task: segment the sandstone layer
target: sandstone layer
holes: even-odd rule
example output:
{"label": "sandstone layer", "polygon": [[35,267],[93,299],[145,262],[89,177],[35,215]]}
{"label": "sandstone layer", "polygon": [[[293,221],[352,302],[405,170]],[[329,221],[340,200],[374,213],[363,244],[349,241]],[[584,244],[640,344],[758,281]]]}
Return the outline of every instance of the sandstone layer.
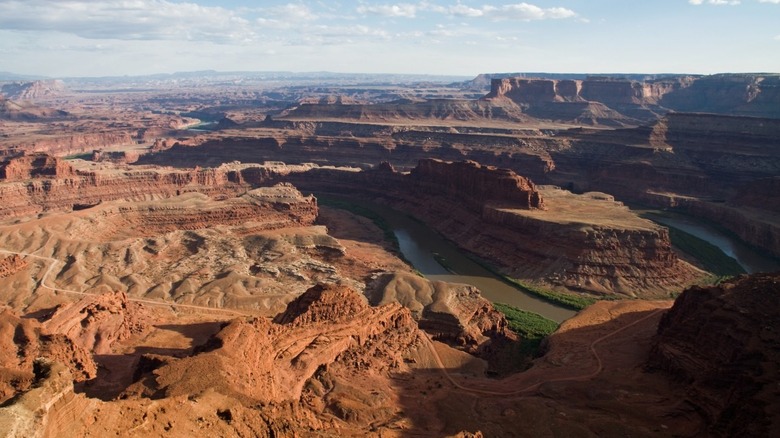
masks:
{"label": "sandstone layer", "polygon": [[[592,76],[581,79],[506,77],[492,79],[490,93],[485,97],[490,100],[508,100],[521,106],[528,115],[540,118],[569,120],[581,123],[614,125],[626,122],[648,121],[670,111],[685,112],[704,112],[777,118],[780,114],[775,106],[780,96],[780,77],[772,74],[753,74],[731,75],[725,74],[706,76],[676,75],[650,79],[629,79]],[[603,107],[601,117],[572,117],[571,108],[583,108],[586,101]]]}
{"label": "sandstone layer", "polygon": [[4,208],[0,210],[0,217],[9,218],[34,215],[47,211],[67,210],[87,208],[110,200],[142,200],[166,198],[189,192],[204,193],[216,198],[232,197],[262,184],[270,179],[271,169],[257,165],[228,164],[217,168],[176,170],[168,168],[129,168],[107,164],[97,167],[87,166],[82,162],[78,169],[58,158],[43,154],[35,154],[10,159],[0,166],[0,174],[4,180],[0,187],[0,196],[4,201]]}

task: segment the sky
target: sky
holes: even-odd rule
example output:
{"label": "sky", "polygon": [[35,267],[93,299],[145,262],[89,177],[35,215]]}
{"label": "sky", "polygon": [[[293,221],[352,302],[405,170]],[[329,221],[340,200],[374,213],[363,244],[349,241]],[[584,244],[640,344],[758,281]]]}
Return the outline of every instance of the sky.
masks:
{"label": "sky", "polygon": [[598,73],[665,73],[780,72],[780,0],[531,0],[522,3],[511,0],[350,1],[146,0],[0,0],[0,71],[55,77],[137,75],[199,70],[376,73],[399,73],[472,76],[481,73],[518,72]]}

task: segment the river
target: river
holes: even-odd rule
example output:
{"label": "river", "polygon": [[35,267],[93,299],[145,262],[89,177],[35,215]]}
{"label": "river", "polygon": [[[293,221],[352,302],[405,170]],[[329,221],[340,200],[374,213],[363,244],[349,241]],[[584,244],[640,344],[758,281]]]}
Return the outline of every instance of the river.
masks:
{"label": "river", "polygon": [[[424,224],[399,211],[371,202],[349,198],[348,202],[370,210],[379,215],[386,221],[398,240],[401,253],[426,279],[468,284],[479,288],[485,298],[493,302],[503,303],[539,314],[556,322],[561,322],[573,316],[576,312],[548,302],[514,287],[464,254],[460,248]],[[773,271],[780,269],[778,260],[763,256],[742,242],[688,216],[666,212],[642,210],[636,213],[649,213],[654,221],[683,230],[711,243],[719,248],[726,254],[736,259],[748,272]],[[445,268],[436,258],[444,261]]]}
{"label": "river", "polygon": [[763,272],[771,272],[780,270],[780,262],[776,259],[762,255],[738,239],[722,232],[689,216],[665,211],[643,210],[640,212],[647,213],[652,220],[661,224],[673,227],[688,233],[708,242],[717,247],[727,255],[735,259],[748,273]]}
{"label": "river", "polygon": [[[485,298],[492,302],[504,303],[524,310],[536,313],[559,323],[575,315],[576,311],[561,307],[517,289],[468,257],[453,243],[444,238],[426,225],[396,210],[378,204],[349,198],[349,202],[370,210],[381,216],[388,224],[398,240],[401,253],[426,279],[457,283],[468,284],[477,287]],[[444,259],[447,269],[438,262],[437,258]]]}
{"label": "river", "polygon": [[210,132],[215,130],[218,125],[219,121],[217,120],[205,120],[207,121],[202,121],[194,125],[188,127],[185,129],[189,131],[200,132]]}

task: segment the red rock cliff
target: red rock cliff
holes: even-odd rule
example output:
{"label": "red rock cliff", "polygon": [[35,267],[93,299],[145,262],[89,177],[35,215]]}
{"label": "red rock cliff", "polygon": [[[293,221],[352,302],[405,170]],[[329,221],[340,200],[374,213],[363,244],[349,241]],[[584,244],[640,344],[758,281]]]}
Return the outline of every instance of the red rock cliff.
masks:
{"label": "red rock cliff", "polygon": [[777,392],[778,372],[780,361],[780,337],[776,328],[780,326],[780,274],[756,274],[736,278],[720,285],[706,288],[694,287],[685,291],[659,323],[657,339],[648,362],[651,367],[662,370],[689,388],[685,403],[704,416],[709,425],[708,436],[780,436],[780,399]]}
{"label": "red rock cliff", "polygon": [[428,193],[464,198],[471,204],[481,208],[485,203],[492,202],[511,205],[516,208],[535,209],[540,209],[544,208],[543,200],[533,183],[528,179],[518,175],[509,169],[501,169],[491,166],[483,166],[473,161],[467,161],[450,163],[435,159],[425,159],[419,161],[418,166],[411,171],[409,177],[412,182]]}
{"label": "red rock cliff", "polygon": [[136,168],[131,170],[107,166],[103,169],[84,171],[75,171],[66,163],[48,155],[36,155],[13,159],[5,168],[6,175],[13,176],[9,182],[0,183],[0,197],[3,201],[0,218],[9,218],[35,214],[48,210],[77,209],[96,205],[102,202],[119,199],[146,200],[153,198],[165,198],[188,192],[198,192],[217,197],[234,196],[252,187],[264,185],[268,180],[269,170],[258,165],[225,165],[218,168],[173,170],[169,169]]}
{"label": "red rock cliff", "polygon": [[494,79],[491,84],[491,92],[485,97],[489,99],[501,97],[505,97],[517,103],[552,102],[560,102],[567,101],[571,102],[584,100],[579,95],[583,82],[572,80],[532,79],[518,78],[510,78]]}
{"label": "red rock cliff", "polygon": [[691,80],[686,77],[671,78],[667,80],[648,81],[644,82],[632,80],[594,77],[583,80],[529,79],[519,77],[492,79],[490,94],[484,97],[488,99],[506,97],[519,104],[550,102],[572,102],[591,101],[600,102],[608,105],[615,104],[621,105],[630,104],[656,104],[667,94],[675,91],[688,84]]}
{"label": "red rock cliff", "polygon": [[74,175],[74,170],[70,165],[59,158],[44,154],[39,154],[26,155],[19,157],[12,158],[0,163],[0,179],[7,181],[19,181],[33,178],[46,177],[60,178]]}

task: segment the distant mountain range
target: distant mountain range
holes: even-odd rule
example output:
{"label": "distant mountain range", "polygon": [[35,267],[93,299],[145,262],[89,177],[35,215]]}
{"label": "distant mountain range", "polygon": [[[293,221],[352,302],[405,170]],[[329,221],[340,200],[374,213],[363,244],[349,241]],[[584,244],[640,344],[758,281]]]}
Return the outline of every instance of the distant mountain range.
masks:
{"label": "distant mountain range", "polygon": [[[68,84],[76,83],[98,85],[133,84],[142,84],[166,82],[214,82],[239,84],[245,82],[290,81],[298,82],[303,85],[318,84],[334,84],[338,85],[361,84],[391,84],[428,83],[446,84],[471,80],[469,76],[445,75],[403,74],[343,73],[322,71],[318,72],[264,71],[259,72],[243,71],[222,72],[211,70],[169,73],[134,76],[76,77],[63,77],[57,78]],[[18,81],[48,79],[40,76],[22,75],[5,72],[0,72],[0,81]]]}
{"label": "distant mountain range", "polygon": [[28,81],[45,79],[49,79],[48,77],[36,75],[25,75],[8,72],[0,71],[0,81]]}

